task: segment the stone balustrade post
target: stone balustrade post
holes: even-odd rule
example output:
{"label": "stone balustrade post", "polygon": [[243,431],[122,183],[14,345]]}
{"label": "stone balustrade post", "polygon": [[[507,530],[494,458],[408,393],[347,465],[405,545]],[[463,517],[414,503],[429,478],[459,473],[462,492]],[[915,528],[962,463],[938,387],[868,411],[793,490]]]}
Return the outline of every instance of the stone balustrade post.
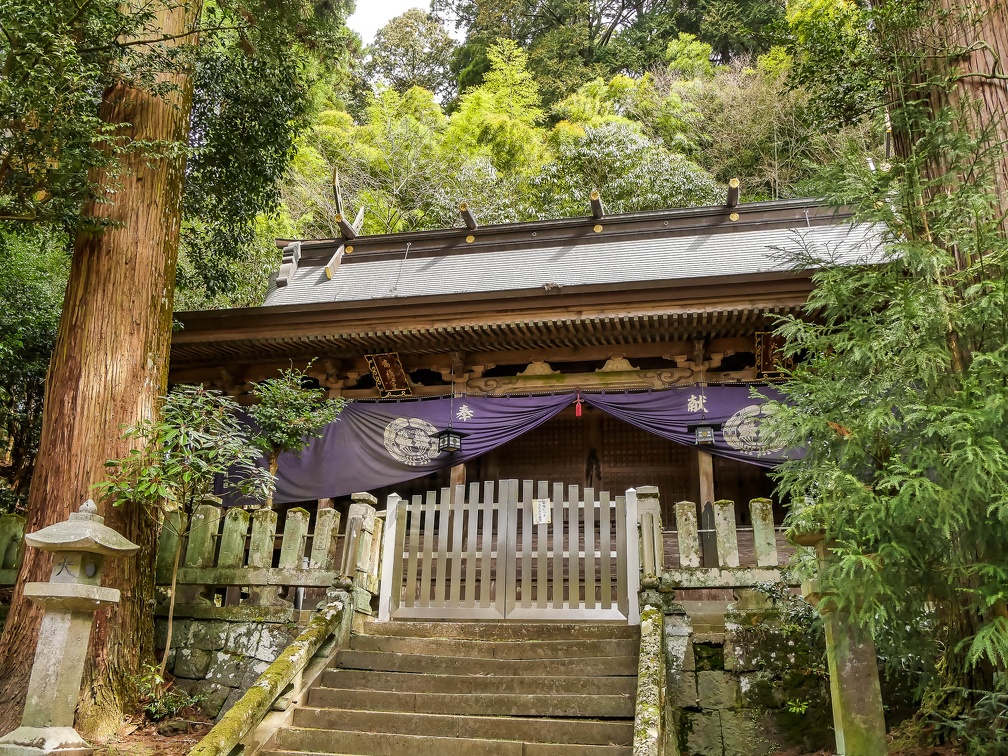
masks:
{"label": "stone balustrade post", "polygon": [[371,614],[371,605],[372,593],[370,589],[371,581],[369,577],[371,572],[372,548],[375,531],[377,497],[365,492],[351,494],[351,502],[348,512],[348,523],[360,517],[361,528],[358,535],[356,555],[352,555],[348,563],[352,570],[351,576],[353,585],[352,592],[355,610],[365,614]]}
{"label": "stone balustrade post", "polygon": [[105,558],[127,556],[140,548],[106,525],[90,499],[65,521],[48,526],[24,537],[27,545],[53,553],[53,563],[50,581],[46,583],[32,582],[25,585],[24,594],[43,608],[45,612],[40,629],[21,726],[0,739],[0,756],[40,756],[45,753],[66,756],[87,756],[93,751],[73,727],[75,713],[94,616],[99,607],[119,602],[120,590],[101,586],[102,569]]}
{"label": "stone balustrade post", "polygon": [[662,533],[662,516],[658,486],[638,486],[637,493],[638,520],[640,524],[640,543],[642,559],[641,564],[644,575],[653,578],[659,578],[664,568],[664,545]]}
{"label": "stone balustrade post", "polygon": [[[805,599],[816,608],[824,619],[831,696],[837,752],[841,756],[884,756],[887,752],[886,731],[874,641],[870,631],[861,627],[844,612],[837,610],[823,593],[818,578],[803,583],[802,592]],[[822,534],[802,534],[793,539],[797,545],[816,548],[821,571],[829,556],[829,547]]]}

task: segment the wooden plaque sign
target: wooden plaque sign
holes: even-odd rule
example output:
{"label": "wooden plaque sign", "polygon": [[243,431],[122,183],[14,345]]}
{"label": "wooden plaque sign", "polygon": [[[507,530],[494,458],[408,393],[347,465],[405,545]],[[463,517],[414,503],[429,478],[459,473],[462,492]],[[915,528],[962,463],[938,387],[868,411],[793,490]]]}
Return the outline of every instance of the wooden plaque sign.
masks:
{"label": "wooden plaque sign", "polygon": [[408,376],[405,372],[398,354],[394,352],[369,355],[365,356],[382,398],[412,396],[412,392]]}
{"label": "wooden plaque sign", "polygon": [[755,337],[756,365],[756,378],[764,379],[782,378],[784,371],[793,369],[793,360],[782,355],[783,339],[770,332],[756,332]]}

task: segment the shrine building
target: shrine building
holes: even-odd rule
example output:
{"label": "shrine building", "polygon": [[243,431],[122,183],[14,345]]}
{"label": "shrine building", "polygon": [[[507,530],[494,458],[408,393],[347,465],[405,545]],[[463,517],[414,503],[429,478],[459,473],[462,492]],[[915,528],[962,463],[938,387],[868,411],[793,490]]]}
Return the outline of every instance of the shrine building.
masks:
{"label": "shrine building", "polygon": [[282,367],[309,365],[309,374],[332,395],[352,399],[338,421],[300,456],[282,460],[276,501],[289,504],[347,497],[354,491],[407,495],[458,483],[510,479],[543,480],[616,493],[640,484],[658,486],[664,517],[670,522],[675,501],[749,500],[773,492],[767,472],[783,453],[759,438],[760,401],[750,389],[771,397],[781,368],[772,330],[779,315],[815,316],[804,311],[814,270],[796,270],[787,253],[801,248],[840,264],[867,260],[879,242],[874,228],[852,223],[849,215],[807,199],[740,204],[731,193],[725,206],[609,215],[595,199],[580,218],[482,226],[464,209],[459,228],[362,237],[346,222],[342,239],[283,242],[284,257],[261,307],[176,314],[184,327],[173,335],[169,382],[200,383],[238,396]]}

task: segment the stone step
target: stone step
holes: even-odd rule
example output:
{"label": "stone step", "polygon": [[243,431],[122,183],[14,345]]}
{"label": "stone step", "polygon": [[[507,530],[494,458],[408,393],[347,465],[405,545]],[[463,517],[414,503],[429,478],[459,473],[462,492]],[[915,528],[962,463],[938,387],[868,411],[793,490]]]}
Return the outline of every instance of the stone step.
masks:
{"label": "stone step", "polygon": [[290,725],[277,731],[264,756],[304,756],[308,754],[475,756],[631,756],[639,629],[618,623],[397,622],[364,621],[364,632],[352,636],[349,649],[341,650],[309,692],[305,704],[295,710]]}
{"label": "stone step", "polygon": [[305,753],[326,754],[356,754],[364,756],[402,756],[416,754],[428,754],[432,756],[631,756],[632,746],[615,745],[557,744],[470,738],[438,737],[417,735],[294,728],[287,728],[278,732],[276,743],[263,756],[294,756]]}
{"label": "stone step", "polygon": [[520,659],[554,659],[584,657],[637,657],[639,650],[639,641],[631,638],[619,639],[583,639],[575,641],[565,640],[489,640],[356,635],[351,638],[350,649],[362,651],[379,651],[396,653],[475,658]]}
{"label": "stone step", "polygon": [[324,672],[320,686],[327,688],[351,690],[376,690],[424,693],[514,693],[575,694],[589,691],[596,694],[634,695],[636,691],[636,676],[621,676],[601,677],[518,675],[502,676],[432,674],[418,674],[340,669],[329,669]]}
{"label": "stone step", "polygon": [[479,640],[559,640],[563,641],[617,639],[640,639],[639,628],[622,622],[558,623],[554,622],[463,622],[407,621],[381,622],[369,620],[364,623],[364,634],[374,637],[383,636],[426,638],[453,638]]}
{"label": "stone step", "polygon": [[532,717],[624,718],[634,716],[634,700],[632,696],[618,695],[550,695],[499,693],[488,693],[479,695],[444,693],[408,693],[387,691],[347,690],[314,688],[308,694],[308,706],[319,708],[352,709],[387,712],[407,712],[461,715],[490,715]]}
{"label": "stone step", "polygon": [[314,708],[311,701],[309,706],[296,711],[293,720],[294,728],[414,735],[488,740],[522,741],[528,743],[562,743],[574,745],[631,745],[633,738],[633,721],[603,721],[550,716],[550,712],[544,708],[542,717],[507,716],[507,707],[501,707],[500,716],[480,716],[478,711],[468,715],[456,715],[432,713],[415,713],[328,708]]}
{"label": "stone step", "polygon": [[540,675],[588,676],[592,677],[607,676],[636,675],[638,661],[633,657],[584,657],[565,659],[484,659],[440,657],[370,651],[345,650],[338,653],[331,667],[349,669],[432,674],[519,675],[529,674]]}

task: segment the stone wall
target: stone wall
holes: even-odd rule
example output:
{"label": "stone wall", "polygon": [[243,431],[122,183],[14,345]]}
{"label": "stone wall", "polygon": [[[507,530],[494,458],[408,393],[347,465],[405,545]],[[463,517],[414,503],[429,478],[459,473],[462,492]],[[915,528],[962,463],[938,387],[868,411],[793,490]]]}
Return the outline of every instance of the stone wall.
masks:
{"label": "stone wall", "polygon": [[[218,719],[237,701],[258,677],[298,635],[300,628],[296,623],[281,623],[177,618],[174,623],[172,642],[167,669],[175,678],[175,684],[190,693],[201,696],[201,708],[208,717]],[[167,620],[159,617],[156,621],[156,644],[159,650],[165,647]]]}
{"label": "stone wall", "polygon": [[685,612],[674,611],[666,616],[665,644],[667,673],[667,728],[668,752],[674,752],[673,745],[686,756],[761,756],[797,747],[806,753],[833,746],[833,736],[828,684],[822,662],[823,644],[809,646],[804,630],[781,621],[778,612],[771,610],[731,610],[726,614],[724,631],[701,626],[695,629]]}

